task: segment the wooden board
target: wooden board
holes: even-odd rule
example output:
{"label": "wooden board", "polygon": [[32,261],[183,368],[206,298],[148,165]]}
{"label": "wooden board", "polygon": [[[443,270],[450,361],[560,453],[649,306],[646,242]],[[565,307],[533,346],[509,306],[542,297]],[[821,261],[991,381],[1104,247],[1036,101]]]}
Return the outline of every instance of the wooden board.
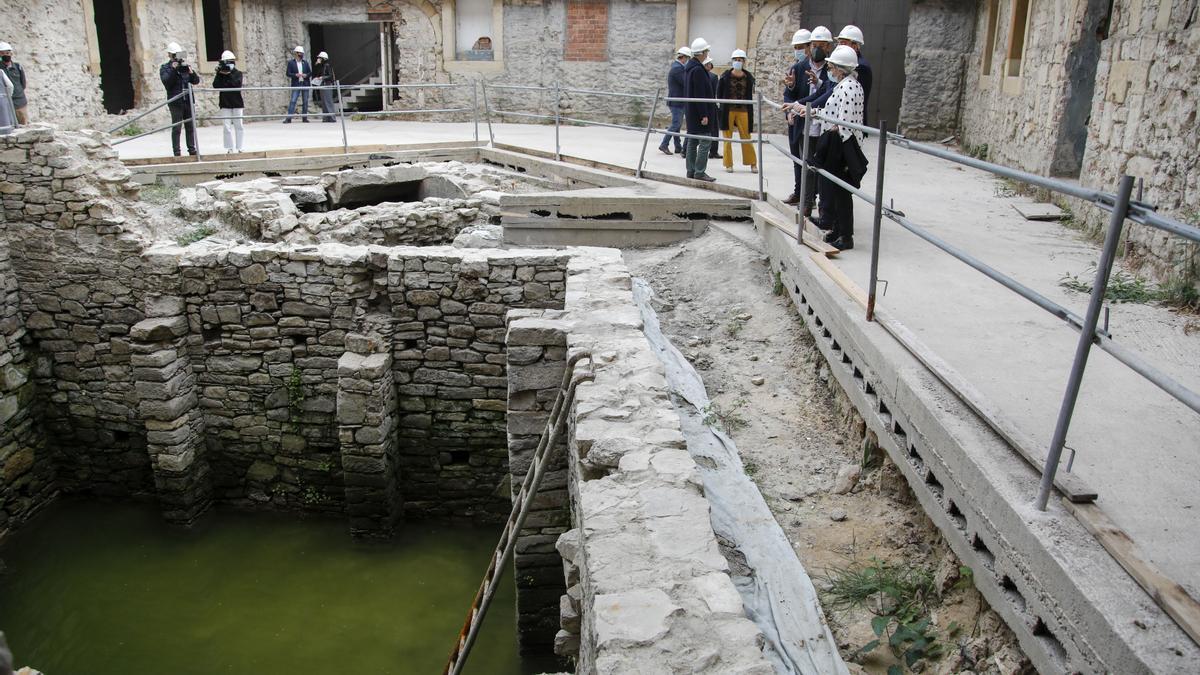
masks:
{"label": "wooden board", "polygon": [[1066,217],[1066,213],[1060,208],[1052,204],[1036,202],[1020,201],[1011,202],[1013,207],[1025,220],[1042,221],[1050,221],[1061,220]]}
{"label": "wooden board", "polygon": [[867,303],[867,294],[825,255],[815,252],[810,255],[811,260],[827,274],[833,282],[841,288],[852,299],[865,310]]}
{"label": "wooden board", "polygon": [[[797,239],[797,233],[800,229],[798,225],[789,223],[776,213],[763,208],[762,203],[757,203],[754,213],[761,217],[763,221],[795,240]],[[827,257],[834,257],[841,251],[826,243],[819,237],[813,235],[806,228],[803,232],[803,240],[799,243]]]}
{"label": "wooden board", "polygon": [[1166,576],[1152,563],[1143,558],[1129,535],[1109,519],[1098,506],[1091,504],[1076,504],[1064,499],[1063,504],[1089,532],[1093,534],[1109,553],[1180,627],[1195,642],[1200,646],[1200,604],[1183,587]]}

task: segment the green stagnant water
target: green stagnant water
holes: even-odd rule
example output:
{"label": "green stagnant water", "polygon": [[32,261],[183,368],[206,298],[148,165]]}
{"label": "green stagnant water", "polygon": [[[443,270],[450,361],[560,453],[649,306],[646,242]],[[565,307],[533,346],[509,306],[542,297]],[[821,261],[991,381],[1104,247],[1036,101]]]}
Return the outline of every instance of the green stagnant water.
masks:
{"label": "green stagnant water", "polygon": [[[7,570],[0,575],[0,629],[6,632],[18,665],[31,665],[51,675],[162,674],[440,673],[496,539],[497,528],[409,523],[391,544],[360,544],[350,538],[342,521],[273,514],[215,513],[187,532],[166,526],[152,507],[62,502],[39,516],[0,547]],[[553,665],[519,660],[515,639],[514,590],[506,579],[489,615],[466,672],[502,675],[535,672]]]}

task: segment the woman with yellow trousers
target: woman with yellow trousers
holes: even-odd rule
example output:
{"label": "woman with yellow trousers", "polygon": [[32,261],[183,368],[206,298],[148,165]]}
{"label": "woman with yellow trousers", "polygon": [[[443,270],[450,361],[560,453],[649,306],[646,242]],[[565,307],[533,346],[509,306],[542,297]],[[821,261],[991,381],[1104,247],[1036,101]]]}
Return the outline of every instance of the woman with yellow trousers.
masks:
{"label": "woman with yellow trousers", "polygon": [[[730,139],[736,127],[740,139],[749,139],[754,131],[753,109],[754,91],[754,76],[745,68],[746,52],[740,49],[734,51],[731,57],[732,67],[721,75],[718,84],[716,98],[728,100],[746,100],[746,104],[721,103],[718,109],[718,125],[725,139]],[[751,173],[757,173],[757,161],[754,146],[750,143],[741,143],[742,164],[750,167]],[[732,143],[727,140],[724,148],[723,163],[727,172],[734,172]]]}

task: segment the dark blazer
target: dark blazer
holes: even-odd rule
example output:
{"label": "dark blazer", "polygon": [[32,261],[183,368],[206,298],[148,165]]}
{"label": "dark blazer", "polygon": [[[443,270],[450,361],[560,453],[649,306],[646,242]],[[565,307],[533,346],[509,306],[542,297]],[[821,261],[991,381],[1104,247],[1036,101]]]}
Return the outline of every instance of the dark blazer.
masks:
{"label": "dark blazer", "polygon": [[[199,84],[200,80],[198,75],[193,69],[183,73],[179,68],[172,67],[171,62],[160,65],[160,78],[165,88],[168,99],[178,95],[191,85]],[[172,104],[189,105],[188,99],[181,99]]]}
{"label": "dark blazer", "polygon": [[[679,98],[686,97],[686,86],[685,69],[684,65],[675,60],[672,64],[669,70],[667,81],[667,94],[668,98]],[[686,103],[678,102],[668,102],[668,107],[681,109],[685,108]]]}
{"label": "dark blazer", "polygon": [[[308,61],[303,59],[298,62],[293,58],[287,61],[287,75],[290,81],[290,86],[295,87],[309,86],[312,73],[312,68]],[[297,76],[301,74],[305,74],[311,77],[302,80]]]}
{"label": "dark blazer", "polygon": [[862,86],[864,94],[864,123],[866,119],[866,111],[870,109],[868,105],[873,77],[872,68],[865,58],[860,54],[858,58],[858,66],[856,70],[856,75],[857,79]]}
{"label": "dark blazer", "polygon": [[788,103],[800,100],[809,95],[810,91],[810,86],[806,74],[810,68],[810,60],[806,57],[796,62],[789,69],[793,76],[794,82],[794,86],[790,87],[784,87],[783,96],[783,101]]}
{"label": "dark blazer", "polygon": [[[243,85],[243,73],[236,69],[229,73],[216,73],[213,82],[213,88],[220,89],[240,89]],[[238,91],[224,92],[219,92],[219,107],[223,109],[240,109],[245,107],[242,92]]]}
{"label": "dark blazer", "polygon": [[[686,82],[686,98],[713,99],[715,94],[710,74],[700,61],[693,58],[687,64],[685,68]],[[687,102],[685,106],[688,133],[699,135],[707,134],[710,127],[715,121],[717,111],[714,103],[698,102]],[[701,119],[708,117],[707,124],[702,124]]]}
{"label": "dark blazer", "polygon": [[[724,72],[719,79],[716,95],[717,99],[731,99],[733,69]],[[732,104],[718,104],[718,122],[720,131],[729,129],[729,114],[733,106]],[[755,79],[750,71],[743,71],[747,80],[747,89],[745,94],[747,98],[748,105],[752,104],[754,100]],[[752,111],[749,117],[749,132],[754,133],[754,115]],[[752,106],[747,109],[753,111]]]}
{"label": "dark blazer", "polygon": [[840,178],[856,188],[861,187],[861,180],[865,176],[869,162],[859,146],[856,136],[851,135],[849,140],[843,141],[838,130],[834,128],[826,131],[818,138],[814,155],[814,164]]}

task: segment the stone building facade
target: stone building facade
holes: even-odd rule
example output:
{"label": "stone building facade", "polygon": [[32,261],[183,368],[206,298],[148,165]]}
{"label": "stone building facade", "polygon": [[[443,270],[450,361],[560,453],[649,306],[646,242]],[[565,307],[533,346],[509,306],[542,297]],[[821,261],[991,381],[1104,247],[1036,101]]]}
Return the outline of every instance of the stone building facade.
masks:
{"label": "stone building facade", "polygon": [[[1077,179],[1084,186],[1113,193],[1122,173],[1144,180],[1144,201],[1157,206],[1160,213],[1194,224],[1200,221],[1200,139],[1195,92],[1200,80],[1200,6],[1185,0],[990,0],[981,2],[934,0],[914,5],[909,34],[936,35],[938,40],[909,43],[907,66],[909,84],[904,96],[901,131],[914,138],[934,140],[957,134],[965,150],[1002,164],[1045,175]],[[1200,278],[1197,247],[1152,229],[1129,223],[1126,252],[1163,282]],[[1077,219],[1094,231],[1106,223],[1106,211],[1081,203],[1070,203]]]}

